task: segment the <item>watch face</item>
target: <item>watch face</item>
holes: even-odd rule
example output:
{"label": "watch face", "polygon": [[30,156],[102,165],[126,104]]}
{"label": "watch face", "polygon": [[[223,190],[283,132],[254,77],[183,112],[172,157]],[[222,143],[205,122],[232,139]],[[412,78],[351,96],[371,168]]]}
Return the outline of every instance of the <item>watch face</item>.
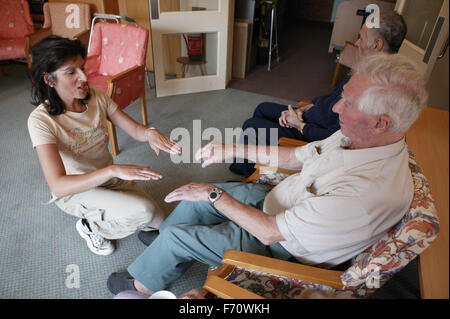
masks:
{"label": "watch face", "polygon": [[210,198],[213,199],[215,199],[216,198],[218,194],[214,192],[210,194]]}

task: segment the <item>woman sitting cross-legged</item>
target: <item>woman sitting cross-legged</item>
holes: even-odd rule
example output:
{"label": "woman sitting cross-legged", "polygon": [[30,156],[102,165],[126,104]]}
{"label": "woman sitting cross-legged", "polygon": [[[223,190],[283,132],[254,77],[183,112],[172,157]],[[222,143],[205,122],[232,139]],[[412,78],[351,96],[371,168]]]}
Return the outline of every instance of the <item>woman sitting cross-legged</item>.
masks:
{"label": "woman sitting cross-legged", "polygon": [[43,172],[52,194],[52,201],[65,212],[79,218],[76,224],[77,231],[86,241],[91,251],[100,255],[109,255],[115,250],[110,240],[123,238],[139,230],[149,231],[157,230],[165,216],[154,200],[139,187],[135,180],[149,181],[162,179],[162,175],[148,167],[132,165],[113,164],[113,159],[108,148],[108,134],[107,121],[109,120],[136,140],[149,143],[150,147],[159,155],[160,150],[174,154],[182,152],[179,145],[156,129],[143,127],[121,110],[104,92],[89,87],[84,70],[86,50],[78,40],[72,40],[56,36],[50,36],[41,41],[33,47],[31,73],[33,104],[37,106],[31,113],[28,120],[28,128],[33,146],[36,150]]}

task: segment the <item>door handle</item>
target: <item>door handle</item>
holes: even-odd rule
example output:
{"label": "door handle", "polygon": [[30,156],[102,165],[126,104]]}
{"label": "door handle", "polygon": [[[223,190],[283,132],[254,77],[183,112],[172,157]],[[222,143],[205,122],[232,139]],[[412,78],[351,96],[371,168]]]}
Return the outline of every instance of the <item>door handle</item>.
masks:
{"label": "door handle", "polygon": [[446,43],[443,49],[442,48],[441,54],[436,58],[439,59],[443,58],[449,46],[449,37],[447,37]]}
{"label": "door handle", "polygon": [[154,20],[159,19],[159,0],[149,0],[149,5],[151,17],[151,20]]}

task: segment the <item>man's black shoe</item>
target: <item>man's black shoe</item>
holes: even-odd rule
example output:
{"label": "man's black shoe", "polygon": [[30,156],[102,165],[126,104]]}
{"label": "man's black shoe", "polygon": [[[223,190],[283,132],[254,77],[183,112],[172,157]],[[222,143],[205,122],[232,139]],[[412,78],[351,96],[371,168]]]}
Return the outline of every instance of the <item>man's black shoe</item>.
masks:
{"label": "man's black shoe", "polygon": [[115,295],[123,291],[136,291],[136,289],[134,285],[134,278],[127,272],[114,272],[108,277],[107,284],[108,289]]}
{"label": "man's black shoe", "polygon": [[138,233],[138,237],[142,243],[143,243],[147,246],[149,246],[156,238],[159,234],[159,232],[158,230],[155,230],[151,231],[141,231]]}

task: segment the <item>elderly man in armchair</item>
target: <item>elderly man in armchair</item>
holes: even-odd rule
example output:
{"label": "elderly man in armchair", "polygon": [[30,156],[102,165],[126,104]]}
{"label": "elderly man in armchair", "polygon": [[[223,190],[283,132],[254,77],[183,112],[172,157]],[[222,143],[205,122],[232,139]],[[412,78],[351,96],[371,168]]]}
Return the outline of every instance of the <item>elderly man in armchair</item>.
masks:
{"label": "elderly man in armchair", "polygon": [[163,289],[180,276],[196,261],[218,267],[226,250],[235,249],[285,260],[294,259],[301,263],[328,268],[344,263],[377,241],[402,218],[407,211],[413,198],[413,183],[408,164],[408,156],[405,133],[419,116],[427,98],[422,77],[410,60],[403,56],[380,53],[363,58],[353,71],[353,75],[345,86],[341,99],[332,109],[338,114],[341,129],[328,138],[302,147],[288,147],[209,143],[196,153],[197,159],[203,159],[203,167],[235,157],[247,158],[258,163],[292,169],[302,169],[299,173],[289,176],[272,189],[262,185],[237,183],[209,184],[192,183],[179,187],[166,196],[166,202],[182,201],[160,226],[160,234],[128,268],[128,272],[112,273],[108,279],[108,288],[115,294],[125,290],[156,291]]}

